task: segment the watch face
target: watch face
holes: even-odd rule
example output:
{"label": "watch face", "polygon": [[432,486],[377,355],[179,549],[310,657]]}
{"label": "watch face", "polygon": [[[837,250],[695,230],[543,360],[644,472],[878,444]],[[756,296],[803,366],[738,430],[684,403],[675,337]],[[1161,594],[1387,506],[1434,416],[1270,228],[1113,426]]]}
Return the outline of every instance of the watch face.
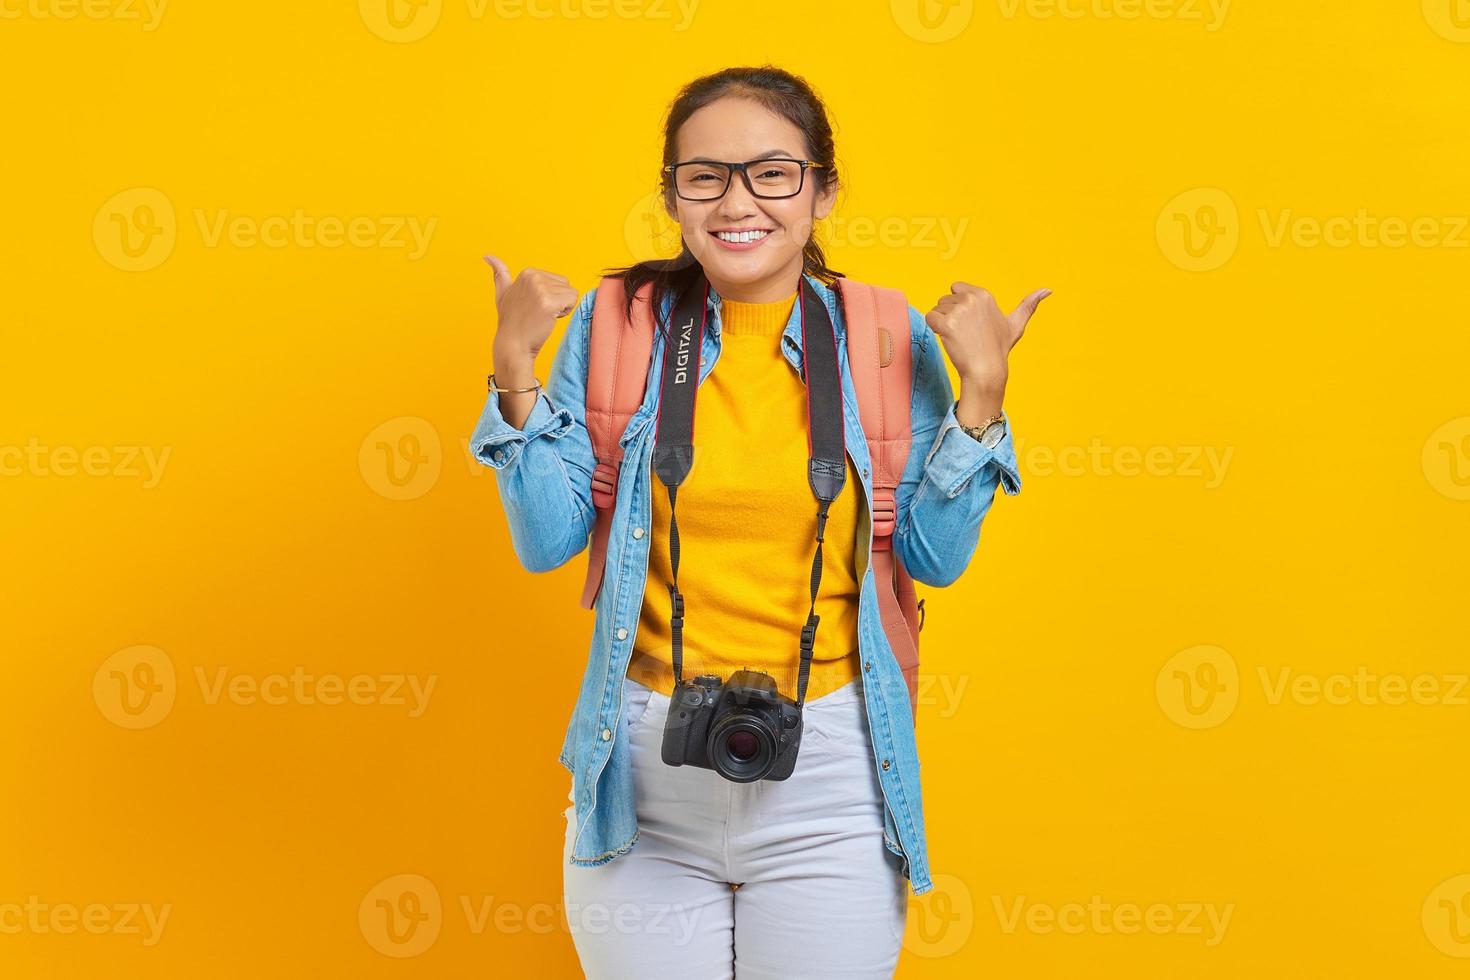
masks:
{"label": "watch face", "polygon": [[983,446],[987,448],[994,448],[1002,439],[1004,435],[1005,423],[1002,421],[996,421],[987,426],[981,434],[980,441]]}

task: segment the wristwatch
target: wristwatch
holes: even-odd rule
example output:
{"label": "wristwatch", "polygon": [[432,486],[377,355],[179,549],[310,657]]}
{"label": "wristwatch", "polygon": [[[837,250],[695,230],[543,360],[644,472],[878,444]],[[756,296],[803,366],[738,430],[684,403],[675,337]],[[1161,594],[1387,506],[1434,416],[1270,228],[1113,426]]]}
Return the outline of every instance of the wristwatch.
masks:
{"label": "wristwatch", "polygon": [[[1001,440],[1005,433],[1005,421],[1003,415],[998,415],[987,419],[979,426],[969,426],[959,423],[959,427],[968,435],[978,441],[986,448],[994,448]],[[958,406],[957,399],[954,407]]]}

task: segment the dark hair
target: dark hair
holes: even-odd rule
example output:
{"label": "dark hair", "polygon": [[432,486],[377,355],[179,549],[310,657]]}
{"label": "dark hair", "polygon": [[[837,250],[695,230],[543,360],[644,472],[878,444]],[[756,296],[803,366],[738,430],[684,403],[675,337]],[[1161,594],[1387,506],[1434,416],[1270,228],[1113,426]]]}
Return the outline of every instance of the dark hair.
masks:
{"label": "dark hair", "polygon": [[[789,120],[802,132],[810,158],[824,166],[808,171],[808,178],[821,181],[820,187],[831,187],[839,183],[832,131],[823,103],[808,83],[798,76],[771,65],[756,67],[732,67],[701,77],[685,85],[670,106],[664,125],[662,166],[676,164],[677,136],[680,127],[697,110],[727,95],[748,98]],[[635,293],[647,283],[653,282],[651,304],[656,318],[661,308],[663,297],[671,292],[676,299],[697,281],[701,268],[680,235],[680,253],[672,259],[638,262],[630,266],[603,269],[603,275],[622,278],[626,294],[625,314],[630,320]],[[829,286],[844,275],[827,267],[825,255],[814,235],[803,246],[803,270]],[[676,196],[672,185],[661,170],[660,182],[664,205],[672,213]]]}

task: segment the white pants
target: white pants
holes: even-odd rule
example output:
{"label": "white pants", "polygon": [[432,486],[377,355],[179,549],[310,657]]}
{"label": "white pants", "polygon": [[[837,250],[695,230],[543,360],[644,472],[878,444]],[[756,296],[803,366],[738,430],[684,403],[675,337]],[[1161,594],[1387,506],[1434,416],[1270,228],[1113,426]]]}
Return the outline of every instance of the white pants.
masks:
{"label": "white pants", "polygon": [[708,768],[666,765],[661,758],[662,735],[670,697],[625,677],[625,721],[636,788],[639,838],[630,851],[593,867],[570,865],[574,808],[569,805],[563,865],[565,909],[585,976],[594,980],[720,980],[766,980],[893,977],[904,932],[908,890],[898,859],[883,843],[883,804],[859,680],[806,703],[803,709],[803,733],[793,774],[788,779],[734,783]]}

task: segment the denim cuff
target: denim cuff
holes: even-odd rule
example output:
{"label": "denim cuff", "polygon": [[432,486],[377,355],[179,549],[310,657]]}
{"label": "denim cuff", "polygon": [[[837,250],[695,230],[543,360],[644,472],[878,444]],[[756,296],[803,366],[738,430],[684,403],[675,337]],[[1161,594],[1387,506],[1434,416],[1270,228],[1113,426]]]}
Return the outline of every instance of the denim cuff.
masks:
{"label": "denim cuff", "polygon": [[499,392],[490,391],[481,416],[470,441],[471,449],[477,461],[494,469],[500,470],[512,465],[527,443],[543,435],[558,439],[571,429],[575,421],[569,410],[554,408],[543,388],[537,393],[536,400],[523,428],[510,425],[501,414],[499,403]]}
{"label": "denim cuff", "polygon": [[995,463],[1001,488],[1008,496],[1019,493],[1021,486],[1009,417],[1002,411],[1001,416],[1006,424],[1002,438],[994,447],[988,448],[960,428],[955,413],[955,403],[951,402],[941,425],[933,447],[925,461],[925,472],[950,500],[957,497],[981,469],[988,464]]}

